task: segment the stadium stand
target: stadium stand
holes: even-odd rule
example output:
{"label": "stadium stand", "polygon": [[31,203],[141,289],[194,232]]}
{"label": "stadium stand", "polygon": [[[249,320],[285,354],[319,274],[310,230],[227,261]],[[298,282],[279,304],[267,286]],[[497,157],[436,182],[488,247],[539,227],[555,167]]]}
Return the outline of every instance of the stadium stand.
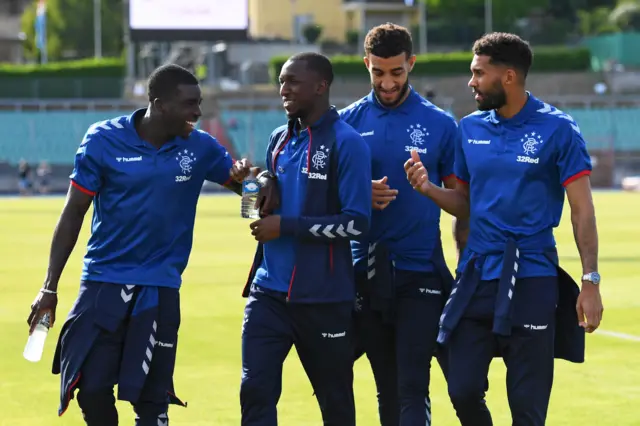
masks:
{"label": "stadium stand", "polygon": [[[4,111],[0,111],[0,125],[4,129],[0,136],[0,168],[14,177],[17,165],[22,158],[33,165],[46,161],[52,165],[54,181],[65,184],[75,152],[87,128],[95,122],[131,112],[127,110],[107,110]],[[573,116],[579,125],[591,152],[604,172],[594,175],[594,185],[607,187],[621,184],[622,175],[639,173],[634,165],[640,157],[640,134],[636,128],[637,119],[640,115],[640,107],[618,107],[614,108],[562,108],[565,112]],[[203,119],[202,128],[216,136],[235,158],[247,157],[261,167],[269,136],[274,129],[287,121],[282,109],[223,108],[218,117]],[[15,187],[12,176],[11,182],[1,185],[4,191]],[[612,172],[613,168],[622,169],[614,174],[622,174],[618,179]]]}
{"label": "stadium stand", "polygon": [[45,160],[52,164],[68,164],[73,162],[74,155],[88,127],[95,122],[111,118],[118,115],[129,114],[129,111],[85,111],[81,112],[67,111],[25,112],[15,111],[17,112],[0,112],[0,121],[3,131],[0,137],[3,141],[0,161],[16,164],[20,159],[24,159],[31,163]]}
{"label": "stadium stand", "polygon": [[[567,109],[563,111],[572,116],[578,123],[590,149],[597,150],[615,149],[617,151],[640,151],[640,135],[637,131],[637,120],[640,115],[640,108],[613,108],[611,109]],[[285,122],[284,114],[280,111],[264,111],[256,110],[250,111],[230,110],[222,113],[222,119],[232,142],[240,156],[248,155],[252,152],[261,155],[266,149],[269,134],[277,127]]]}

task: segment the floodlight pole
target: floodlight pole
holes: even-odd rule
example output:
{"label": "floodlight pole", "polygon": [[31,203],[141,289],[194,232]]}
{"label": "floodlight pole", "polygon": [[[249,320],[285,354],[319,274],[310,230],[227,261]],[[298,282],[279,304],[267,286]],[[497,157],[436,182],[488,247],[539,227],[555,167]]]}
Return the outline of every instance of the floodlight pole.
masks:
{"label": "floodlight pole", "polygon": [[94,58],[98,59],[102,58],[102,37],[101,14],[101,0],[93,0],[94,12],[93,16],[94,20]]}

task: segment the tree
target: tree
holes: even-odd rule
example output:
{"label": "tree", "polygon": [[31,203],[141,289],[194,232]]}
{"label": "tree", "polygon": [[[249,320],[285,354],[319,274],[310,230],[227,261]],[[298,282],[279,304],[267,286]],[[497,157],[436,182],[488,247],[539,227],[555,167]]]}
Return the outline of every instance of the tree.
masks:
{"label": "tree", "polygon": [[611,9],[607,7],[598,7],[592,10],[577,10],[579,31],[581,36],[593,36],[618,32],[619,29],[615,23],[610,20]]}
{"label": "tree", "polygon": [[[93,1],[87,0],[47,0],[47,29],[48,55],[51,60],[61,59],[67,57],[80,58],[91,57],[94,53],[94,18]],[[123,5],[122,0],[101,0],[101,6],[102,48],[104,56],[119,56],[123,48]],[[22,28],[27,38],[25,45],[26,56],[33,58],[37,57],[38,52],[35,46],[35,33],[34,26],[36,11],[36,2],[24,12],[22,19]]]}
{"label": "tree", "polygon": [[308,43],[312,44],[316,43],[319,39],[322,33],[322,27],[316,24],[308,24],[303,27],[302,32],[305,39]]}
{"label": "tree", "polygon": [[635,30],[640,29],[640,0],[620,0],[615,8],[611,13],[610,18],[612,22],[613,22],[623,30]]}

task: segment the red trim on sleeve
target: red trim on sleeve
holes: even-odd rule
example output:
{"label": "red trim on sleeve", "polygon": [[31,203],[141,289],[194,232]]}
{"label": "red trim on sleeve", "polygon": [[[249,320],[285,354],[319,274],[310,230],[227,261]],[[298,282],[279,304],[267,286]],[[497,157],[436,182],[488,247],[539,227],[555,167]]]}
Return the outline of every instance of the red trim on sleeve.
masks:
{"label": "red trim on sleeve", "polygon": [[96,194],[96,192],[91,191],[83,187],[73,180],[71,180],[71,182],[72,186],[73,186],[82,192],[86,194],[91,196],[95,196]]}
{"label": "red trim on sleeve", "polygon": [[446,176],[442,178],[442,180],[443,182],[448,179],[450,178],[454,178],[456,177],[454,173],[451,174]]}
{"label": "red trim on sleeve", "polygon": [[576,180],[584,176],[588,176],[592,173],[591,172],[590,170],[584,170],[570,177],[563,182],[563,186],[565,187]]}
{"label": "red trim on sleeve", "polygon": [[232,179],[234,178],[230,177],[221,185],[224,186],[228,185],[234,180]]}
{"label": "red trim on sleeve", "polygon": [[465,181],[456,176],[456,180],[461,183],[467,185],[468,185],[468,182]]}

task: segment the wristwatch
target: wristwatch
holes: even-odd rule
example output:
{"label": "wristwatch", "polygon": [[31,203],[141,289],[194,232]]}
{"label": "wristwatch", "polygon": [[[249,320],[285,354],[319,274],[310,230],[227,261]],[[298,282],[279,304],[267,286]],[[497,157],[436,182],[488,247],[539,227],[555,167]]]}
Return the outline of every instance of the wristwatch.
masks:
{"label": "wristwatch", "polygon": [[277,178],[274,174],[267,170],[264,170],[255,177],[259,180],[263,179],[276,180],[277,180]]}
{"label": "wristwatch", "polygon": [[591,273],[584,274],[582,277],[582,281],[588,281],[594,284],[595,285],[599,285],[600,283],[601,278],[599,273],[597,272],[589,272]]}

